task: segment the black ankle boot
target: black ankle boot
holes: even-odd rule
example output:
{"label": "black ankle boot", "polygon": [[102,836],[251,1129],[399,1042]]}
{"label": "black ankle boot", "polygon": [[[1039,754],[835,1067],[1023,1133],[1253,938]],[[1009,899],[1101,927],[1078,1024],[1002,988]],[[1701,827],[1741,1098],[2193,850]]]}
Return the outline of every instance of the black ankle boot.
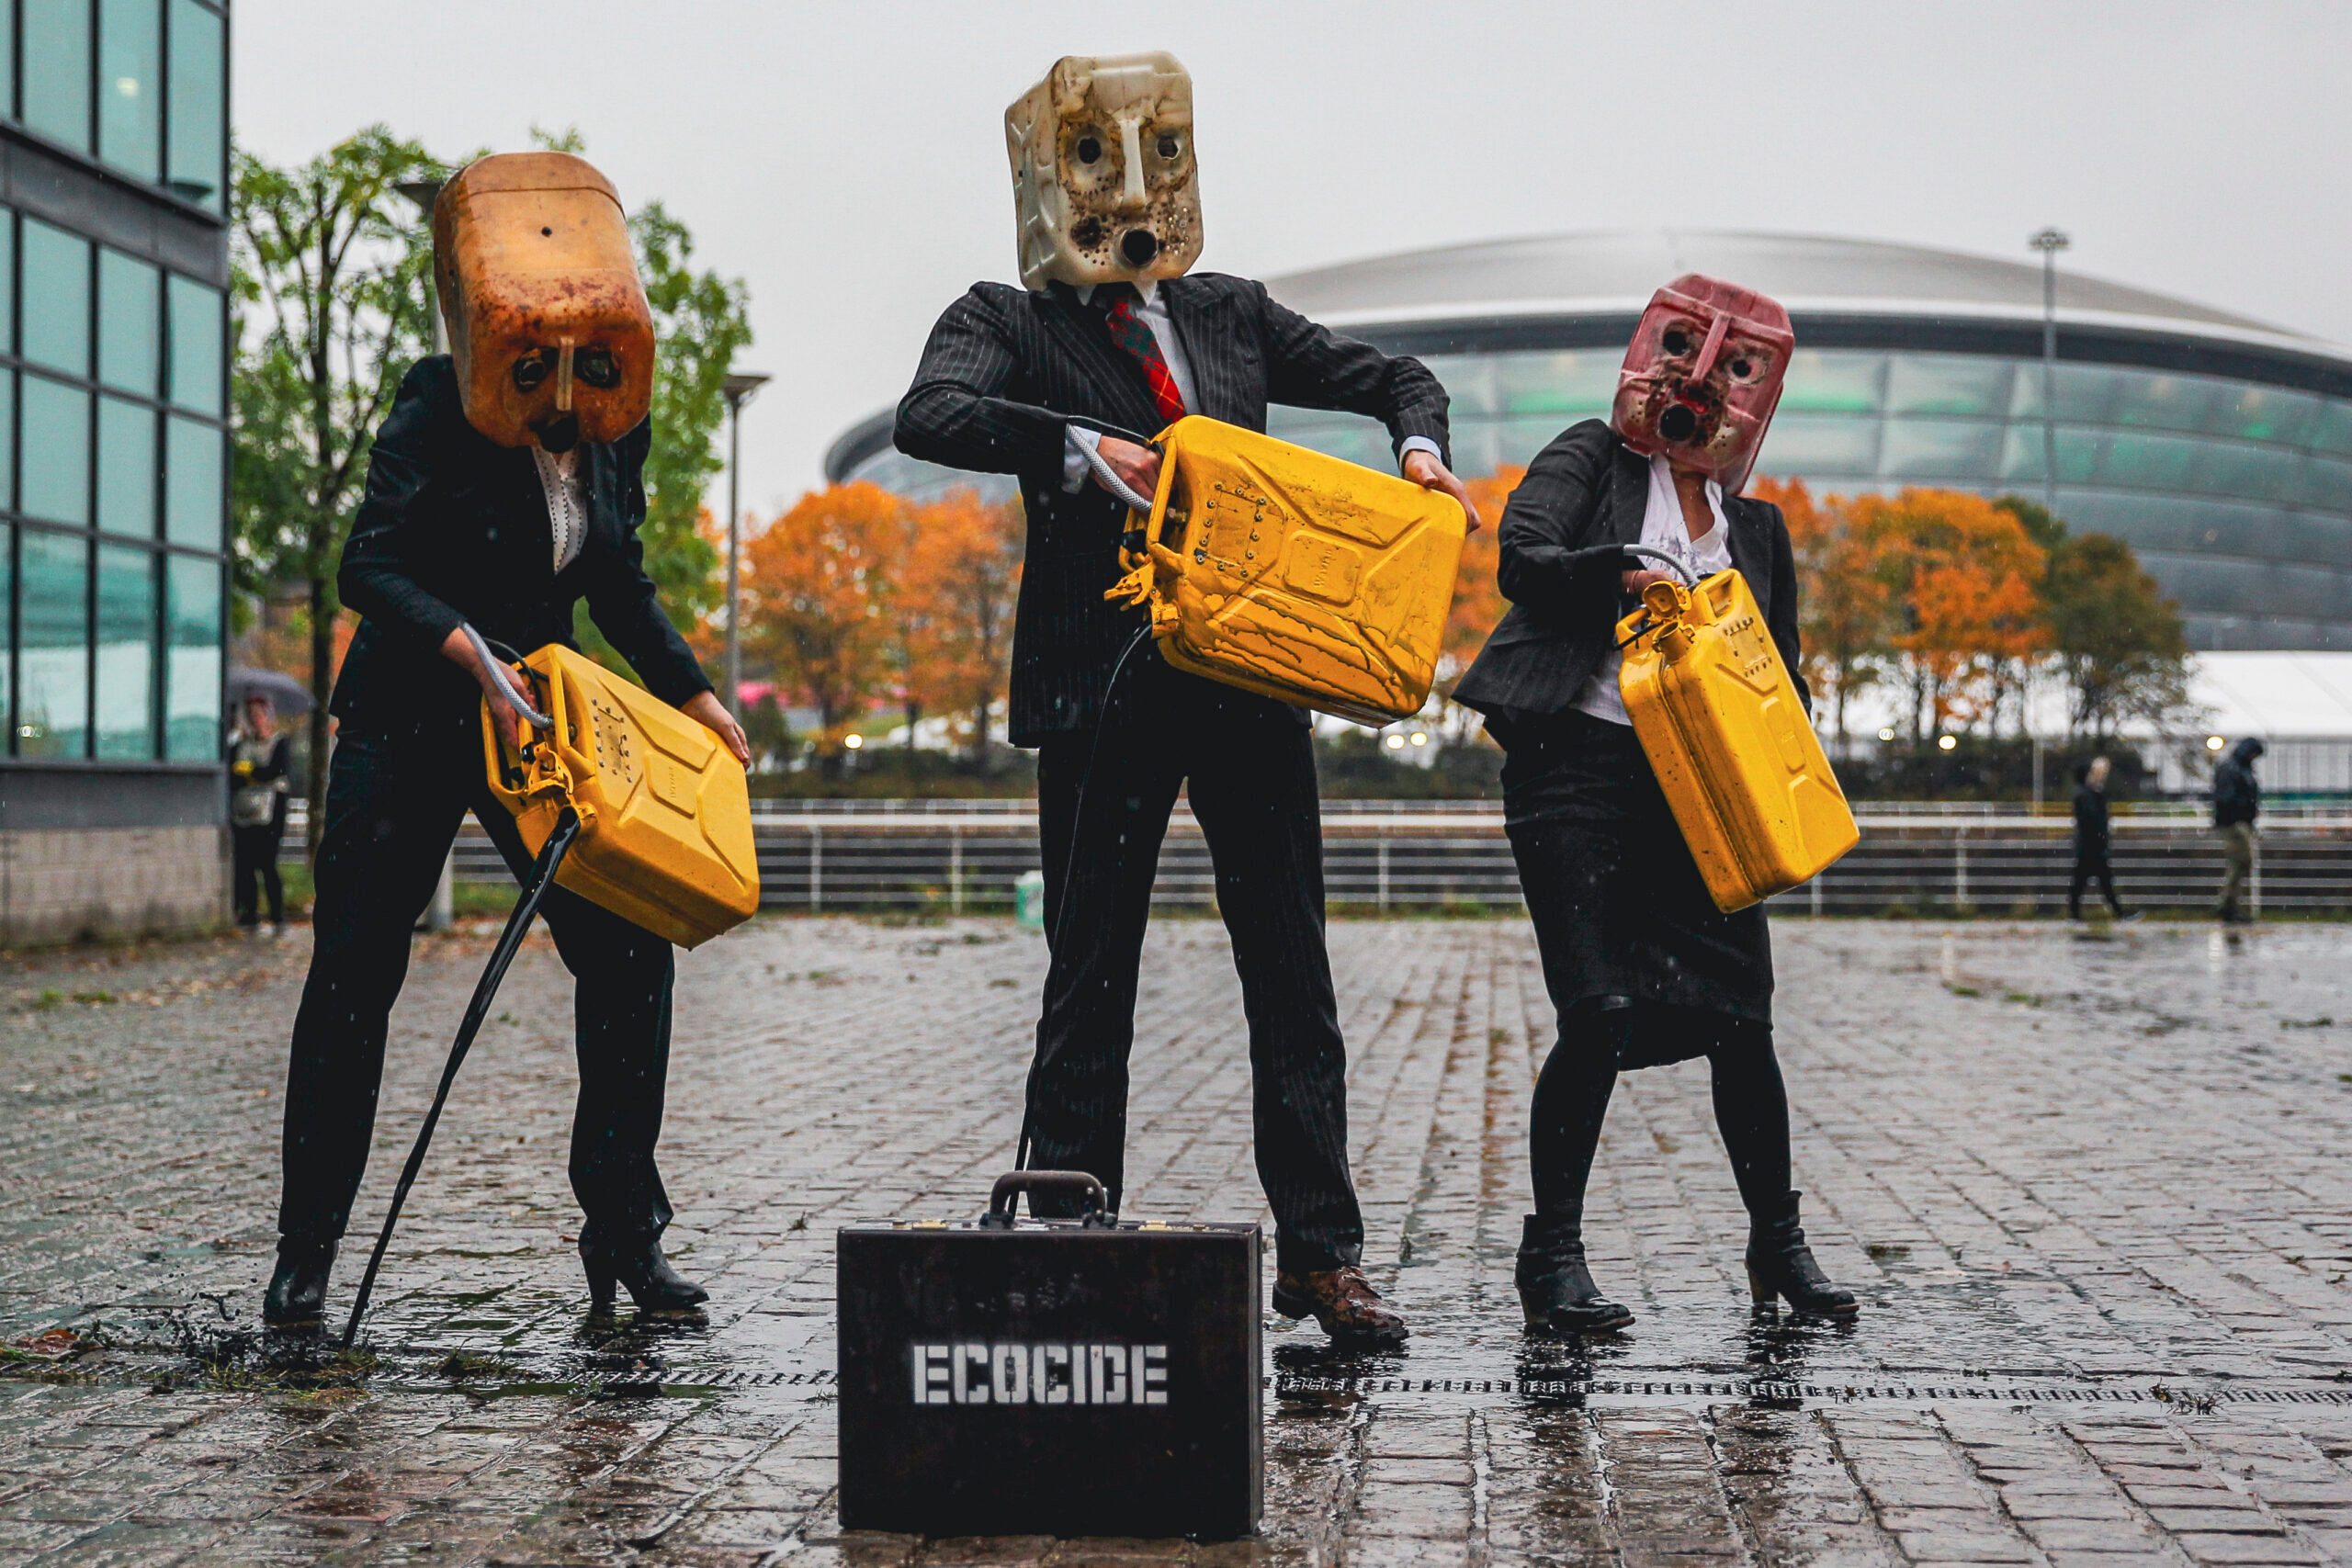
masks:
{"label": "black ankle boot", "polygon": [[265,1295],[262,1314],[264,1324],[275,1327],[317,1326],[322,1324],[325,1294],[336,1250],[334,1241],[314,1242],[283,1238],[279,1242],[276,1267]]}
{"label": "black ankle boot", "polygon": [[1800,1192],[1792,1190],[1766,1211],[1751,1213],[1751,1231],[1746,1259],[1753,1303],[1760,1308],[1783,1299],[1798,1313],[1848,1317],[1859,1312],[1856,1295],[1835,1285],[1823,1272],[1807,1246],[1799,1221]]}
{"label": "black ankle boot", "polygon": [[1566,1335],[1612,1330],[1634,1323],[1634,1314],[1600,1294],[1589,1270],[1581,1235],[1581,1208],[1571,1213],[1526,1216],[1515,1269],[1515,1280],[1528,1329],[1538,1334]]}
{"label": "black ankle boot", "polygon": [[582,1241],[581,1254],[591,1289],[593,1313],[609,1314],[615,1304],[616,1282],[627,1287],[639,1313],[684,1313],[698,1307],[709,1299],[706,1289],[678,1274],[662,1252],[658,1239],[649,1238],[608,1247]]}

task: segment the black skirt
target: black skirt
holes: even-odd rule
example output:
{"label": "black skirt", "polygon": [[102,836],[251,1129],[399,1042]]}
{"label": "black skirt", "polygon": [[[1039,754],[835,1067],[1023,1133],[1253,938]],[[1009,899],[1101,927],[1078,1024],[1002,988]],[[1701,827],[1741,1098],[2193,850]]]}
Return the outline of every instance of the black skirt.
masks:
{"label": "black skirt", "polygon": [[1632,728],[1573,711],[1564,715],[1488,724],[1509,754],[1503,772],[1507,830],[1539,942],[1548,993],[1558,1012],[1603,995],[1653,1004],[1638,1060],[1625,1061],[1626,1067],[1663,1064],[1703,1054],[1712,1043],[1709,1018],[1724,1016],[1770,1025],[1773,979],[1768,926],[1761,904],[1727,915],[1717,910]]}

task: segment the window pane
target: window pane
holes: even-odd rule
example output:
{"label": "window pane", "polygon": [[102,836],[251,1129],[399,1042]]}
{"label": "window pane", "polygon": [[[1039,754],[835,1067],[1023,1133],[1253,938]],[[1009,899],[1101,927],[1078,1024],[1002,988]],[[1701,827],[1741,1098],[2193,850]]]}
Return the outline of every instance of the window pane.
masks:
{"label": "window pane", "polygon": [[86,539],[27,530],[22,538],[20,714],[18,727],[18,755],[29,757],[83,757],[87,753],[88,546]]}
{"label": "window pane", "polygon": [[1580,417],[1606,417],[1614,398],[1623,351],[1583,350],[1551,353],[1526,353],[1500,355],[1497,367],[1500,412],[1514,414],[1547,414],[1558,416],[1563,426]]}
{"label": "window pane", "polygon": [[1922,418],[1889,420],[1883,434],[1880,473],[1888,478],[1946,483],[1993,483],[1999,476],[2005,426],[1995,422]]}
{"label": "window pane", "polygon": [[99,333],[98,376],[104,383],[145,396],[153,396],[157,390],[160,347],[160,273],[145,263],[102,247],[99,252],[98,273]]}
{"label": "window pane", "polygon": [[169,644],[166,694],[166,754],[173,761],[206,761],[220,757],[223,738],[220,715],[222,605],[220,568],[212,561],[175,556],[166,560],[169,621]]}
{"label": "window pane", "polygon": [[21,508],[36,517],[83,525],[89,522],[88,484],[90,394],[40,377],[23,378],[22,451],[25,458],[21,487]]}
{"label": "window pane", "polygon": [[13,432],[17,378],[14,371],[0,369],[0,505],[15,505],[14,469],[14,443],[10,438]]}
{"label": "window pane", "polygon": [[[15,347],[14,312],[6,307],[13,298],[12,288],[16,267],[16,225],[10,220],[11,214],[0,208],[0,351],[13,351]],[[0,77],[0,98],[6,96],[6,79]],[[5,38],[7,29],[0,26],[0,38]]]}
{"label": "window pane", "polygon": [[2001,418],[2008,407],[2014,362],[2005,359],[1976,355],[1898,354],[1893,356],[1888,398],[1889,412],[1898,414],[1936,414]]}
{"label": "window pane", "polygon": [[90,247],[86,240],[28,218],[22,226],[24,354],[34,361],[82,377],[89,374]]}
{"label": "window pane", "polygon": [[1872,412],[1883,407],[1888,357],[1880,354],[1799,349],[1792,355],[1780,412]]}
{"label": "window pane", "polygon": [[97,526],[108,532],[150,539],[155,535],[155,413],[149,408],[103,397],[99,404],[97,496]]}
{"label": "window pane", "polygon": [[16,645],[14,616],[15,604],[12,578],[13,553],[11,547],[12,529],[0,524],[0,758],[9,752],[15,737],[16,722],[11,705],[13,657]]}
{"label": "window pane", "polygon": [[158,0],[100,0],[98,65],[99,157],[151,182],[161,175],[161,47]]}
{"label": "window pane", "polygon": [[87,0],[23,0],[24,68],[24,119],[29,127],[77,151],[89,152],[91,54],[90,15]]}
{"label": "window pane", "polygon": [[221,414],[223,301],[220,292],[193,280],[175,276],[167,283],[170,334],[167,398],[181,406],[217,415]]}
{"label": "window pane", "polygon": [[1834,476],[1875,475],[1881,422],[1877,418],[1847,414],[1789,412],[1784,405],[1774,420],[1758,458],[1758,471],[1765,473]]}
{"label": "window pane", "polygon": [[150,760],[155,756],[155,682],[157,672],[154,571],[156,559],[151,549],[104,544],[98,548],[96,594],[96,754],[101,758]]}
{"label": "window pane", "polygon": [[165,536],[174,544],[215,550],[221,548],[224,497],[223,435],[220,429],[172,415],[167,421]]}
{"label": "window pane", "polygon": [[171,48],[171,94],[168,183],[183,195],[222,211],[226,151],[223,21],[191,0],[172,0],[170,20]]}

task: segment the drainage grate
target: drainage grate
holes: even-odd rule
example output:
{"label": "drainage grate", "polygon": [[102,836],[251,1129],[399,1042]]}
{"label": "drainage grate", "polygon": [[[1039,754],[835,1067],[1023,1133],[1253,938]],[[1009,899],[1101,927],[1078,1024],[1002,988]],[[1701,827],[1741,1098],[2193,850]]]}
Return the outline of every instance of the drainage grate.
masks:
{"label": "drainage grate", "polygon": [[2208,1404],[2236,1403],[2352,1406],[2352,1389],[2263,1384],[2131,1384],[2075,1382],[1994,1383],[1854,1383],[1743,1380],[1634,1380],[1516,1378],[1356,1378],[1280,1376],[1268,1380],[1269,1390],[1280,1398],[1334,1393],[1470,1398],[1497,1397],[1545,1400],[1605,1399],[1700,1399],[1746,1402],[2077,1403],[2154,1404],[2191,1409]]}

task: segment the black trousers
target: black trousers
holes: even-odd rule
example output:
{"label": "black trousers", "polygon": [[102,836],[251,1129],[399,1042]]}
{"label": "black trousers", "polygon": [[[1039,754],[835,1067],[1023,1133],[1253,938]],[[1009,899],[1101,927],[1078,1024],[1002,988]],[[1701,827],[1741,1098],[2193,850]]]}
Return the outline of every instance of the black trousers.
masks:
{"label": "black trousers", "polygon": [[[518,878],[531,863],[512,817],[487,791],[475,715],[397,731],[345,734],[334,754],[317,866],[313,956],[293,1032],[284,1125],[280,1233],[297,1240],[330,1240],[344,1235],[369,1152],[390,1013],[404,978],[413,925],[430,898],[465,811],[471,809]],[[548,890],[540,910],[575,984],[575,1022],[580,1080],[569,1165],[571,1185],[585,1214],[582,1247],[626,1245],[660,1234],[672,1213],[653,1156],[663,1114],[673,973],[673,952],[666,941],[560,887]]]}
{"label": "black trousers", "polygon": [[1099,744],[1088,734],[1048,739],[1039,750],[1040,819],[1051,955],[1028,1097],[1033,1167],[1087,1170],[1103,1182],[1116,1205],[1121,1185],[1136,985],[1159,849],[1179,789],[1186,785],[1214,862],[1220,912],[1232,941],[1250,1035],[1256,1164],[1277,1224],[1277,1260],[1284,1269],[1317,1270],[1361,1261],[1363,1226],[1347,1164],[1346,1064],[1325,940],[1319,810],[1310,733],[1279,705],[1170,671],[1147,649],[1136,657],[1152,660],[1112,706]]}
{"label": "black trousers", "polygon": [[266,897],[268,916],[272,925],[284,925],[284,895],[277,860],[283,831],[282,821],[247,826],[232,826],[232,898],[237,924],[248,928],[258,924],[261,900],[255,891]]}
{"label": "black trousers", "polygon": [[2070,919],[2080,919],[2083,894],[2095,883],[2101,890],[2106,903],[2112,915],[2120,917],[2123,911],[2117,895],[2109,851],[2104,845],[2093,849],[2078,845],[2068,896],[2068,910]]}

